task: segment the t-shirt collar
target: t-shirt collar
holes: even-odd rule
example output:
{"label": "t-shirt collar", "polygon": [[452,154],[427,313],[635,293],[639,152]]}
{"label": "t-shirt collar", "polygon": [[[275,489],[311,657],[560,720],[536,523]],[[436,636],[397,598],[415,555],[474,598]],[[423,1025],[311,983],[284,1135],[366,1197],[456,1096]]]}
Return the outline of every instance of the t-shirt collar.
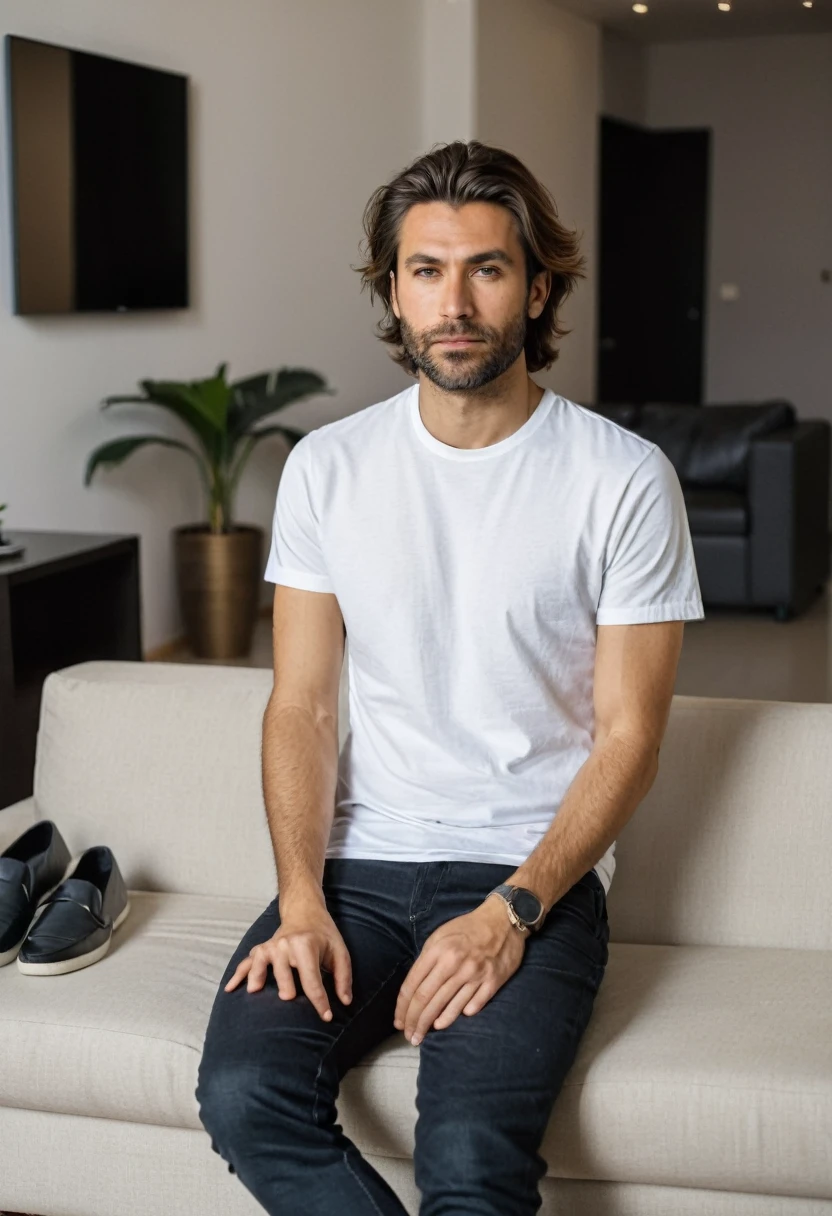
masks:
{"label": "t-shirt collar", "polygon": [[436,454],[452,460],[465,461],[489,459],[500,455],[509,451],[530,437],[544,421],[556,400],[553,390],[546,388],[540,401],[528,419],[514,432],[500,441],[481,448],[458,448],[440,441],[426,428],[422,420],[419,408],[419,392],[420,384],[416,383],[408,389],[406,402],[414,430],[421,443]]}

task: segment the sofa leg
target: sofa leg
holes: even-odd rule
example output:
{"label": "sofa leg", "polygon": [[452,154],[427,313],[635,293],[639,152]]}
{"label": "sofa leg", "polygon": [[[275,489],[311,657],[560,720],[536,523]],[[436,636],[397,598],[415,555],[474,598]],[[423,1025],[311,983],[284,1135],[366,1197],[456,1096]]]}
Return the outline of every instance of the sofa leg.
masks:
{"label": "sofa leg", "polygon": [[794,617],[795,613],[793,608],[786,604],[779,604],[775,606],[774,613],[774,617],[777,622],[786,622],[790,620]]}

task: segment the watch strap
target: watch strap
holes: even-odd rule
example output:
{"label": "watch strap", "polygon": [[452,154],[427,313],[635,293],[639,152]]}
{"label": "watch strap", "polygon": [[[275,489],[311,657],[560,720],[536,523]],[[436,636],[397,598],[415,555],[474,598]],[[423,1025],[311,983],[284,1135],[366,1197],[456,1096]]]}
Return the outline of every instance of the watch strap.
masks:
{"label": "watch strap", "polygon": [[533,922],[524,922],[511,903],[511,895],[519,889],[528,890],[508,883],[502,883],[493,888],[489,894],[496,894],[502,897],[507,905],[511,919],[518,929],[525,934],[536,931],[544,919],[544,911],[542,907],[538,920]]}

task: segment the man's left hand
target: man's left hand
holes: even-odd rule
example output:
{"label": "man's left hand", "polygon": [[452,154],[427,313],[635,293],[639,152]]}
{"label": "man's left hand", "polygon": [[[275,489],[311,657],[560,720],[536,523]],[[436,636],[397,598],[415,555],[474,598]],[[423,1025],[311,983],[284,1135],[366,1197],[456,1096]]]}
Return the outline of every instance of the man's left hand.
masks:
{"label": "man's left hand", "polygon": [[450,1025],[462,1011],[468,1016],[478,1012],[518,968],[524,954],[526,936],[510,922],[504,901],[498,896],[490,896],[471,912],[455,918],[442,925],[429,936],[401,986],[394,1015],[394,1027],[404,1030],[405,1036],[415,1046],[421,1041],[429,1028],[441,1029]]}

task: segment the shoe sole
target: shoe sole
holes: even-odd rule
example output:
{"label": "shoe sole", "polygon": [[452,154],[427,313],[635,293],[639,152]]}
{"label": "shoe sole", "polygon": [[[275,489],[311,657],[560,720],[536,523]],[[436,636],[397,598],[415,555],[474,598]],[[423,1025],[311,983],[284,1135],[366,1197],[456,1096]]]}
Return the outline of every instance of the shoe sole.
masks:
{"label": "shoe sole", "polygon": [[0,954],[0,967],[11,963],[17,956],[37,917],[40,906],[46,902],[64,879],[77,859],[73,857],[69,861],[61,878],[41,896],[26,932],[16,946]]}
{"label": "shoe sole", "polygon": [[0,967],[9,964],[16,958],[28,932],[28,928],[26,933],[14,947],[0,954]]}
{"label": "shoe sole", "polygon": [[86,954],[70,959],[53,962],[39,963],[26,962],[17,957],[17,967],[22,973],[30,975],[58,975],[65,974],[82,969],[97,962],[107,954],[111,943],[113,934],[125,920],[130,910],[131,905],[129,899],[124,908],[114,922],[110,937],[100,946]]}

